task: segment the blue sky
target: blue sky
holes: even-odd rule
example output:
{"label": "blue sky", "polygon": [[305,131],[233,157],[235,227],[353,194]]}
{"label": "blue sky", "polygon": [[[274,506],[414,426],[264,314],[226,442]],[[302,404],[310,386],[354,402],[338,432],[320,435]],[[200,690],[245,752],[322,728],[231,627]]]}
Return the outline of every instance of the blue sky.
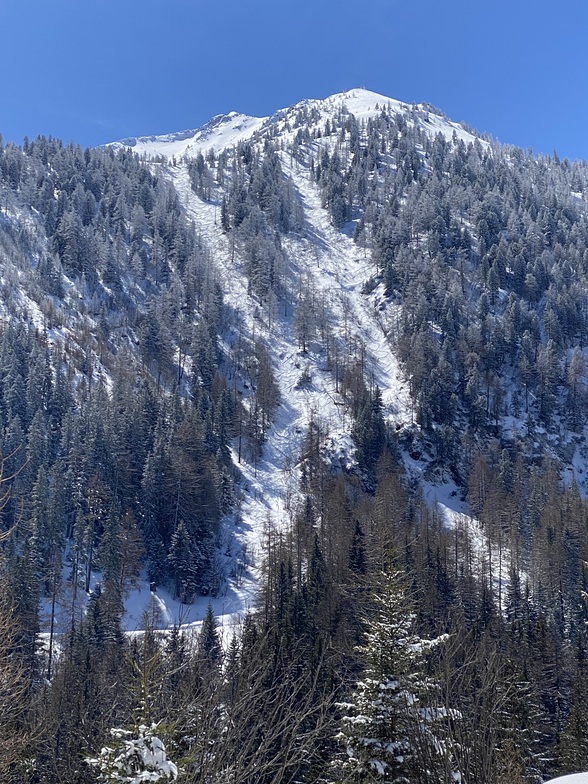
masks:
{"label": "blue sky", "polygon": [[481,3],[476,0],[364,0],[360,3],[343,0],[140,0],[2,0],[0,11],[0,134],[17,143],[42,133],[90,146],[132,135],[155,134],[197,127],[216,114],[235,110],[260,117],[307,97],[314,98],[361,86],[407,102],[426,101],[500,140],[569,158],[588,158],[588,4],[583,0],[560,0],[556,3],[503,0]]}

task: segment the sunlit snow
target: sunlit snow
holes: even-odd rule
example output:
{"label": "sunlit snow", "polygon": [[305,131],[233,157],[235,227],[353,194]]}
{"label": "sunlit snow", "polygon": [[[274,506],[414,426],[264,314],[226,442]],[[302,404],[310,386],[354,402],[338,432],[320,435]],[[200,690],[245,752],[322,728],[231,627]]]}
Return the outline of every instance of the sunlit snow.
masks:
{"label": "sunlit snow", "polygon": [[343,106],[360,121],[377,116],[384,108],[399,113],[413,112],[414,116],[433,136],[439,132],[449,139],[455,135],[467,143],[473,141],[475,137],[460,124],[450,120],[424,104],[407,104],[362,88],[356,88],[324,99],[305,100],[287,109],[280,110],[270,117],[257,118],[235,112],[215,117],[201,128],[156,136],[132,137],[113,143],[113,147],[131,147],[137,154],[152,157],[160,156],[170,160],[174,157],[178,160],[185,156],[194,157],[200,152],[204,154],[210,149],[219,151],[236,147],[239,142],[249,139],[257,132],[286,116],[293,117],[301,107],[315,108],[326,118],[333,115]]}
{"label": "sunlit snow", "polygon": [[[244,333],[263,338],[270,349],[281,400],[262,455],[255,465],[242,460],[238,467],[242,474],[240,514],[226,524],[226,550],[239,566],[219,597],[199,597],[192,606],[180,605],[164,588],[151,595],[146,585],[131,592],[126,603],[126,624],[129,629],[141,627],[144,612],[153,613],[163,627],[171,623],[196,624],[204,617],[209,600],[225,631],[234,627],[253,604],[270,530],[288,530],[299,504],[299,455],[310,420],[318,421],[327,433],[326,446],[330,458],[346,469],[353,463],[354,449],[350,436],[352,423],[326,364],[322,346],[311,343],[302,355],[294,335],[292,307],[279,308],[273,317],[249,295],[244,267],[237,254],[233,259],[228,238],[221,228],[219,204],[201,201],[192,191],[187,164],[188,160],[211,149],[218,153],[248,139],[262,144],[265,132],[279,135],[286,143],[292,140],[298,112],[312,109],[315,122],[322,128],[343,109],[364,122],[385,110],[400,113],[427,132],[471,141],[475,138],[461,126],[426,105],[409,105],[358,87],[322,100],[308,100],[266,118],[255,118],[234,112],[214,118],[201,129],[163,136],[134,138],[117,142],[152,160],[155,167],[173,181],[188,217],[213,255],[226,304],[232,309]],[[398,432],[413,423],[408,386],[388,338],[395,319],[394,305],[382,309],[383,293],[381,284],[368,294],[362,293],[366,283],[375,272],[365,251],[351,239],[353,224],[342,232],[333,227],[308,169],[282,151],[282,169],[295,186],[304,211],[305,230],[282,238],[291,277],[307,281],[329,314],[329,328],[361,357],[365,365],[365,376],[381,388],[386,418]],[[430,503],[437,502],[448,523],[465,511],[452,483],[441,487],[425,486]],[[419,476],[423,466],[407,457],[407,469]],[[309,383],[299,383],[303,373]]]}

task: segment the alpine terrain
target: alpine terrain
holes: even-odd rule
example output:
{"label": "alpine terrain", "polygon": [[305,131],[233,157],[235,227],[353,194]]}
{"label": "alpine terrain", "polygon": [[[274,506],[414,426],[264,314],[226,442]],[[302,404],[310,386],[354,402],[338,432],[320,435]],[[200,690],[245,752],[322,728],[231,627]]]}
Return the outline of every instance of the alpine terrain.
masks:
{"label": "alpine terrain", "polygon": [[0,771],[5,782],[181,781],[216,784],[266,784],[380,782],[521,784],[588,770],[588,176],[588,165],[501,144],[426,104],[405,104],[367,90],[356,89],[321,100],[307,100],[263,119],[230,112],[197,129],[162,136],[130,138],[90,151],[46,137],[0,146]]}

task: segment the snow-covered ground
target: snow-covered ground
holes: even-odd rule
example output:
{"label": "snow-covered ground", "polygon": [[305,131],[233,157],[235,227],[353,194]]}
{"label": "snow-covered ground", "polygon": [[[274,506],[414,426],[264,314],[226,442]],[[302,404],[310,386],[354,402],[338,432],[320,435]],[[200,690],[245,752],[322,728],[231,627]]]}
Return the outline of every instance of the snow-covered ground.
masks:
{"label": "snow-covered ground", "polygon": [[544,783],[546,784],[588,784],[588,773],[578,773],[556,778]]}
{"label": "snow-covered ground", "polygon": [[[333,373],[328,370],[323,344],[311,340],[303,355],[295,336],[293,307],[279,308],[273,316],[250,296],[246,276],[239,256],[232,253],[229,237],[221,230],[219,204],[202,202],[191,189],[187,160],[214,148],[216,154],[247,139],[262,140],[265,132],[280,133],[286,142],[293,140],[296,115],[303,110],[311,111],[320,128],[343,107],[360,121],[376,116],[385,108],[400,112],[429,131],[472,141],[474,137],[461,126],[421,105],[411,106],[361,88],[324,99],[304,101],[269,118],[254,118],[234,113],[214,118],[201,129],[163,136],[135,138],[118,143],[159,162],[159,169],[172,179],[188,217],[212,254],[226,303],[235,315],[235,328],[250,337],[262,338],[269,350],[281,400],[260,459],[253,465],[244,458],[238,466],[242,474],[240,510],[236,521],[227,521],[227,549],[239,565],[224,594],[210,599],[220,623],[231,628],[253,604],[259,580],[259,569],[271,530],[288,530],[299,504],[299,459],[304,438],[311,420],[318,422],[326,433],[330,456],[345,465],[353,461],[353,445],[349,435],[352,424],[339,395]],[[290,280],[304,281],[325,311],[330,333],[365,363],[365,376],[381,388],[386,419],[399,430],[411,424],[412,416],[408,387],[387,335],[393,327],[394,308],[381,311],[382,285],[367,294],[361,292],[373,273],[364,251],[351,240],[351,225],[348,232],[334,229],[307,168],[281,152],[282,169],[294,184],[304,211],[304,230],[283,239]],[[131,593],[126,603],[126,626],[130,629],[140,626],[146,609],[158,618],[163,626],[173,623],[196,624],[204,617],[209,597],[200,597],[189,607],[181,605],[162,589],[152,596],[145,585]],[[453,487],[430,488],[448,517],[464,511]]]}
{"label": "snow-covered ground", "polygon": [[200,129],[184,131],[161,136],[133,137],[113,144],[114,147],[130,147],[139,155],[150,157],[162,156],[170,160],[174,158],[180,159],[185,156],[195,157],[198,152],[204,153],[213,147],[217,151],[235,146],[241,141],[249,138],[263,125],[267,118],[256,118],[234,112],[227,115],[221,115],[213,119]]}
{"label": "snow-covered ground", "polygon": [[[310,341],[306,354],[301,352],[294,333],[292,308],[270,320],[264,312],[247,293],[247,281],[238,256],[231,261],[230,240],[215,222],[217,206],[202,202],[192,191],[186,166],[179,166],[168,169],[189,217],[212,253],[223,288],[225,303],[238,315],[241,330],[264,339],[272,355],[272,363],[281,399],[260,460],[254,465],[243,460],[239,466],[243,476],[240,515],[242,522],[234,534],[252,566],[243,574],[236,595],[245,595],[250,602],[258,581],[258,568],[265,550],[270,529],[285,530],[291,525],[299,501],[299,457],[310,420],[318,421],[327,433],[331,455],[346,463],[352,460],[353,446],[349,435],[352,424],[337,390],[333,374],[326,369],[326,356],[318,341]],[[303,203],[306,227],[302,235],[286,239],[283,244],[289,260],[290,272],[299,279],[309,282],[316,298],[325,304],[331,333],[365,354],[366,372],[382,390],[385,415],[399,426],[410,421],[410,403],[407,385],[387,337],[376,303],[377,294],[361,294],[363,286],[372,273],[359,247],[345,234],[332,228],[315,187],[308,178],[297,173],[296,182]],[[290,164],[284,155],[283,166],[286,174],[290,174]],[[299,383],[304,372],[309,378],[308,383]]]}

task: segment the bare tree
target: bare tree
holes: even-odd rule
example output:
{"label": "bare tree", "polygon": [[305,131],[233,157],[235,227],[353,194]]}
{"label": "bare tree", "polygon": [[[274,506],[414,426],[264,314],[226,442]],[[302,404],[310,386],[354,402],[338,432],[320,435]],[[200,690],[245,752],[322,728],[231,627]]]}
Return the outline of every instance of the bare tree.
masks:
{"label": "bare tree", "polygon": [[30,730],[27,723],[27,717],[30,698],[30,675],[19,656],[18,627],[11,602],[6,596],[0,596],[0,747],[3,751],[0,755],[0,780],[9,781],[9,775],[17,763],[22,760],[31,739]]}
{"label": "bare tree", "polygon": [[325,686],[325,661],[313,668],[306,667],[302,653],[298,656],[289,651],[290,662],[279,661],[270,630],[264,638],[256,642],[255,651],[245,651],[237,643],[234,649],[236,653],[235,667],[226,661],[222,676],[206,677],[206,664],[196,677],[196,687],[185,691],[185,702],[176,715],[175,738],[189,738],[189,745],[184,756],[184,770],[190,781],[199,784],[281,784],[296,780],[300,773],[320,763],[325,744],[334,735],[333,712],[334,695],[332,687]]}

